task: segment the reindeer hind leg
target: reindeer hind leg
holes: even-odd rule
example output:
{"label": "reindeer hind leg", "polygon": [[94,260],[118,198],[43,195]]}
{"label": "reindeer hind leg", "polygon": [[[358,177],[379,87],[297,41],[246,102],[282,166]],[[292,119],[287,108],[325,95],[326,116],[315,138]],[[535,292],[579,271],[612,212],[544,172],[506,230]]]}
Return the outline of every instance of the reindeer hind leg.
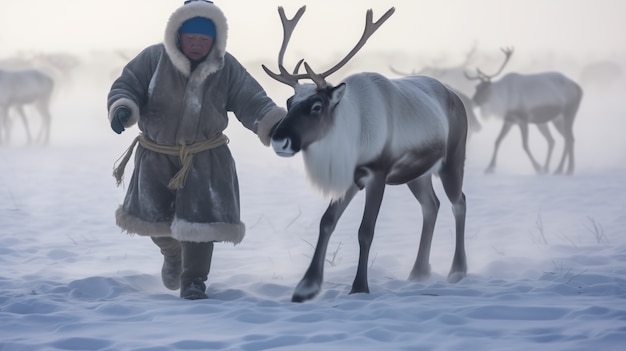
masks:
{"label": "reindeer hind leg", "polygon": [[440,173],[440,177],[446,194],[452,205],[452,210],[455,220],[455,250],[452,265],[448,277],[448,282],[455,283],[467,275],[467,262],[465,250],[465,232],[466,210],[466,197],[462,190],[464,171],[464,147],[462,151],[459,149],[457,153],[451,154],[444,164]]}
{"label": "reindeer hind leg", "polygon": [[554,125],[564,138],[565,142],[562,158],[556,171],[554,172],[557,174],[562,174],[566,161],[568,162],[566,173],[569,174],[573,174],[575,166],[574,155],[574,145],[575,141],[573,127],[574,122],[580,103],[580,98],[571,105],[566,108],[562,117],[558,120],[554,120]]}
{"label": "reindeer hind leg", "polygon": [[546,159],[541,173],[545,173],[549,172],[549,166],[554,147],[554,139],[552,136],[547,123],[540,123],[542,124],[537,124],[537,128],[544,137],[546,139],[548,148],[547,153]]}
{"label": "reindeer hind leg", "polygon": [[417,257],[409,276],[408,280],[413,281],[424,281],[430,277],[430,267],[429,260],[432,241],[435,225],[440,205],[440,202],[434,191],[432,183],[432,177],[430,174],[422,176],[407,183],[408,186],[412,193],[421,205],[423,221],[422,226],[420,241]]}
{"label": "reindeer hind leg", "polygon": [[9,118],[8,113],[8,109],[4,106],[0,106],[0,144],[2,144],[6,141],[7,143],[9,139],[8,134],[9,123],[8,118]]}

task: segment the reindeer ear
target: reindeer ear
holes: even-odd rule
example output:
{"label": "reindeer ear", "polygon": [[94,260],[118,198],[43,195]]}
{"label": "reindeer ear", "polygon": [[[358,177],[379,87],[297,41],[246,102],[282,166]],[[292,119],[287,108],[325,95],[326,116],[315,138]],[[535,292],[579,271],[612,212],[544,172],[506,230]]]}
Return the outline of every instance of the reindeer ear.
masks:
{"label": "reindeer ear", "polygon": [[332,88],[331,94],[330,98],[331,106],[335,106],[341,100],[345,93],[346,87],[346,83],[342,83],[336,87]]}

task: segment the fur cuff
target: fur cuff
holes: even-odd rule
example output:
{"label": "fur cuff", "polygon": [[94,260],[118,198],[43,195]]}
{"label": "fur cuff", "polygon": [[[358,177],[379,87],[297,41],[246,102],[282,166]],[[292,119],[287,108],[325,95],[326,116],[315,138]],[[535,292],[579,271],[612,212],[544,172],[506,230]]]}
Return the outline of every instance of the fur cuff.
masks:
{"label": "fur cuff", "polygon": [[179,219],[175,219],[171,226],[172,237],[180,241],[207,242],[230,242],[236,245],[242,241],[245,235],[245,225],[242,223],[194,223]]}
{"label": "fur cuff", "polygon": [[287,112],[284,108],[279,107],[275,107],[275,108],[266,113],[262,119],[257,123],[257,129],[256,134],[264,145],[269,147],[271,139],[270,141],[271,136],[270,134],[276,125],[286,116]]}
{"label": "fur cuff", "polygon": [[124,124],[124,127],[127,128],[133,125],[138,122],[139,118],[139,107],[131,100],[127,98],[121,98],[117,100],[110,106],[108,116],[109,122],[111,122],[115,113],[116,109],[122,106],[129,108],[131,112],[131,116],[128,122]]}

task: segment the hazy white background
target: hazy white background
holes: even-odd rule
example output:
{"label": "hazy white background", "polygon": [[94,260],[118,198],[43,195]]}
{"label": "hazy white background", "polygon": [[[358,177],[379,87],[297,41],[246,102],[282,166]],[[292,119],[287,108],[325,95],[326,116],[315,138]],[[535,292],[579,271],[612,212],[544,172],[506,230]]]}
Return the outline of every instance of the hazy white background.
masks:
{"label": "hazy white background", "polygon": [[[229,50],[248,58],[273,56],[280,44],[281,30],[276,8],[283,5],[291,17],[300,6],[307,5],[307,12],[293,38],[293,48],[297,50],[311,49],[307,52],[343,50],[355,41],[361,33],[365,10],[372,7],[376,18],[393,5],[398,12],[373,39],[364,50],[401,50],[413,53],[425,51],[464,49],[476,40],[482,48],[512,45],[522,50],[550,50],[587,53],[593,55],[617,53],[624,50],[624,42],[619,35],[626,32],[626,23],[623,19],[626,3],[619,0],[478,0],[474,1],[456,0],[425,1],[405,0],[378,0],[346,1],[340,0],[292,1],[216,0],[216,4],[222,8],[228,19],[230,27]],[[0,41],[4,55],[21,50],[66,50],[77,52],[99,49],[137,48],[160,41],[167,18],[183,2],[179,0],[110,0],[106,1],[76,0],[31,0],[27,1],[2,1],[0,5]]]}

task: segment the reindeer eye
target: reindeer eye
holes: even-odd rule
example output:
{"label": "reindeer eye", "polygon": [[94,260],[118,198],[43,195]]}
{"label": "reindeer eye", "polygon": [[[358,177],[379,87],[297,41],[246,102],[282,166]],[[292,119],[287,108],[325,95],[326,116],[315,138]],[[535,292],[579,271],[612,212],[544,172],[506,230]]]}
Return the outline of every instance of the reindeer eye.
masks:
{"label": "reindeer eye", "polygon": [[322,103],[318,101],[318,102],[313,103],[310,110],[311,113],[318,114],[322,112],[323,107]]}

